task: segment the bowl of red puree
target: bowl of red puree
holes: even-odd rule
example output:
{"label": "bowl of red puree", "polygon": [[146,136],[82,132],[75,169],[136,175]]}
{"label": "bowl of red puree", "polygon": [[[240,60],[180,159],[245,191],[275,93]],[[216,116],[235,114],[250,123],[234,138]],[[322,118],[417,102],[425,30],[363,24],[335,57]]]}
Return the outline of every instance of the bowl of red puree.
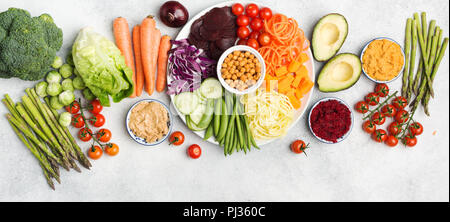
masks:
{"label": "bowl of red puree", "polygon": [[343,100],[336,98],[329,97],[320,100],[313,105],[310,111],[308,119],[309,119],[309,127],[313,135],[320,141],[329,144],[335,144],[340,142],[344,140],[350,133],[353,126],[353,114],[351,110],[347,104]]}

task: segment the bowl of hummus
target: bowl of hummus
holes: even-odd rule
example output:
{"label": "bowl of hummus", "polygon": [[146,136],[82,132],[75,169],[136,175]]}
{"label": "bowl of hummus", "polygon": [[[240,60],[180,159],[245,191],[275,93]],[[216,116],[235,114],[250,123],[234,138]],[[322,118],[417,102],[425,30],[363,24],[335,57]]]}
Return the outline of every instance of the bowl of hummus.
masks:
{"label": "bowl of hummus", "polygon": [[165,104],[160,101],[153,99],[144,99],[134,104],[130,109],[127,114],[126,121],[126,127],[129,134],[136,142],[142,145],[149,146],[154,146],[159,144],[166,140],[172,129],[172,117],[170,112],[168,108]]}

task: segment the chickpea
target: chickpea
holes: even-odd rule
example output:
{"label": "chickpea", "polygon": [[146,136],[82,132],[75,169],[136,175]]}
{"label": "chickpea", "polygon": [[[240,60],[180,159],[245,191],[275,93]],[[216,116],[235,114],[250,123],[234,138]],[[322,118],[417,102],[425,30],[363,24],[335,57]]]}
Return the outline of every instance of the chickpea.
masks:
{"label": "chickpea", "polygon": [[235,80],[237,79],[237,76],[236,75],[232,75],[232,79]]}

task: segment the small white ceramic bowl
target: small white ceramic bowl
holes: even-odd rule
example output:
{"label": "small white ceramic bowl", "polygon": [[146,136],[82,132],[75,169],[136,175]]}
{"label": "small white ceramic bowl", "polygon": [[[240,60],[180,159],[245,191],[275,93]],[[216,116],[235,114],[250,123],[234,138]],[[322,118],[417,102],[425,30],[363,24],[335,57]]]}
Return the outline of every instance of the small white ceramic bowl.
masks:
{"label": "small white ceramic bowl", "polygon": [[[154,146],[158,145],[167,139],[167,137],[171,134],[172,130],[172,121],[173,119],[171,113],[169,109],[165,104],[158,100],[152,99],[144,99],[137,102],[133,105],[132,105],[127,114],[126,119],[126,128],[131,138],[137,142],[138,143],[145,146]],[[169,118],[168,124],[169,130],[167,134],[161,139],[152,143],[148,143],[145,139],[137,136],[133,133],[129,127],[129,123],[131,112],[134,108],[134,107],[143,102],[156,102],[162,105],[167,111]]]}
{"label": "small white ceramic bowl", "polygon": [[[380,37],[372,40],[365,45],[361,53],[360,58],[362,66],[362,71],[365,75],[368,78],[373,81],[377,83],[388,83],[394,81],[401,76],[402,71],[403,72],[405,65],[405,60],[406,62],[405,55],[405,54],[400,44],[398,43],[394,40],[390,38],[384,37]],[[398,45],[400,47],[402,55],[403,55],[403,65],[401,69],[397,75],[393,79],[385,81],[377,80],[373,78],[365,72],[364,68],[363,57],[364,54],[367,48],[370,44],[371,43],[376,40],[383,40],[383,39],[391,41]]]}
{"label": "small white ceramic bowl", "polygon": [[[311,132],[314,136],[315,138],[324,143],[329,144],[336,144],[346,139],[351,132],[354,124],[354,119],[352,110],[349,105],[342,100],[338,98],[332,97],[329,97],[321,99],[314,104],[311,108],[308,117],[308,125]],[[338,141],[334,143],[334,142],[323,139],[316,135],[312,129],[311,124],[311,116],[312,112],[316,106],[322,102],[329,101],[331,100],[335,100],[346,106],[350,111],[351,119],[351,124],[348,131],[340,138],[336,140]]]}
{"label": "small white ceramic bowl", "polygon": [[[217,68],[217,72],[218,78],[224,88],[228,91],[237,95],[242,95],[254,92],[257,89],[261,86],[264,80],[266,72],[266,66],[263,58],[259,52],[253,48],[248,46],[242,45],[237,45],[230,48],[223,53],[220,58],[218,62]],[[222,77],[221,68],[222,70],[222,65],[225,59],[230,53],[234,52],[235,51],[243,51],[252,53],[259,61],[261,65],[261,75],[260,79],[256,82],[256,84],[243,91],[240,91],[229,86]]]}

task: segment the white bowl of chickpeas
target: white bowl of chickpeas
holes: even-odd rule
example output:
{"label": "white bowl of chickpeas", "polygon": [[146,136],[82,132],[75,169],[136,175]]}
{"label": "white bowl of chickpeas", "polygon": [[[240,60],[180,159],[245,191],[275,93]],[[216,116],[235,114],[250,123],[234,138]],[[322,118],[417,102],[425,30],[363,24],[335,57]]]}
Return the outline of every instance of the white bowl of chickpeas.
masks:
{"label": "white bowl of chickpeas", "polygon": [[222,54],[218,62],[217,68],[218,78],[224,88],[230,92],[239,95],[247,94],[253,92],[261,86],[264,80],[266,69],[264,60],[257,50],[248,46],[238,45],[230,48]]}

